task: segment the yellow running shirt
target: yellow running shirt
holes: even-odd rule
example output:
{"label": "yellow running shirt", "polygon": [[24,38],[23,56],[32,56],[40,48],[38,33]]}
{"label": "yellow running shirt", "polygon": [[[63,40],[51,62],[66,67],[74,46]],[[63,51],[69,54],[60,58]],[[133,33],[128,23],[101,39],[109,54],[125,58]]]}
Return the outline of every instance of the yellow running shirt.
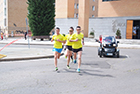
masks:
{"label": "yellow running shirt", "polygon": [[71,46],[72,46],[73,42],[69,42],[70,38],[72,35],[68,34],[65,36],[67,41],[66,45]]}
{"label": "yellow running shirt", "polygon": [[55,41],[54,46],[54,48],[61,49],[62,47],[62,43],[56,40],[59,39],[61,41],[65,41],[65,37],[63,35],[59,34],[60,35],[53,35],[52,39]]}
{"label": "yellow running shirt", "polygon": [[70,39],[72,40],[76,40],[78,37],[78,41],[77,42],[73,42],[72,47],[73,49],[77,49],[82,48],[82,40],[84,37],[83,33],[78,34],[76,33],[72,35]]}

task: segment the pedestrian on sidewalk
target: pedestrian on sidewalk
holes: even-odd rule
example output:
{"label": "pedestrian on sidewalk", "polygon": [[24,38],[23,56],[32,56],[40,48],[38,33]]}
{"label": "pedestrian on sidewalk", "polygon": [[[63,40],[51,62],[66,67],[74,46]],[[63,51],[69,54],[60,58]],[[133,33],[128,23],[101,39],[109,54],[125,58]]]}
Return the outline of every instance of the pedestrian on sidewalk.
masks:
{"label": "pedestrian on sidewalk", "polygon": [[27,30],[24,34],[25,41],[27,38]]}
{"label": "pedestrian on sidewalk", "polygon": [[55,36],[54,34],[51,40],[51,42],[55,41],[54,44],[54,48],[53,49],[54,53],[54,57],[55,69],[57,72],[58,68],[57,63],[57,59],[59,59],[61,54],[62,48],[62,43],[65,43],[65,37],[61,34],[60,33],[60,29],[58,26],[55,31]]}
{"label": "pedestrian on sidewalk", "polygon": [[72,42],[69,41],[74,31],[74,28],[72,27],[70,27],[69,32],[70,33],[66,35],[66,49],[67,47],[66,53],[66,57],[65,55],[66,59],[68,56],[67,63],[67,67],[69,70],[70,66],[69,65],[71,56],[73,61],[72,52]]}
{"label": "pedestrian on sidewalk", "polygon": [[1,40],[3,40],[3,37],[4,33],[5,32],[1,31]]}
{"label": "pedestrian on sidewalk", "polygon": [[76,63],[77,62],[76,57],[77,59],[77,55],[78,53],[78,65],[77,72],[81,73],[80,72],[81,61],[82,53],[82,43],[84,46],[84,35],[81,31],[81,27],[79,26],[76,27],[77,33],[73,34],[70,39],[70,40],[68,41],[73,42],[72,47],[74,55],[74,63]]}

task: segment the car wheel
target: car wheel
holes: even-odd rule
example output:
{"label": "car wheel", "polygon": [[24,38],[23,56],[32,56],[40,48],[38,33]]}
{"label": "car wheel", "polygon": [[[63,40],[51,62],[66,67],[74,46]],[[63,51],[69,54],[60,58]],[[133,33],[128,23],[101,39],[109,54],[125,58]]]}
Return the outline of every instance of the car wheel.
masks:
{"label": "car wheel", "polygon": [[99,54],[100,58],[102,57],[102,53],[101,50]]}
{"label": "car wheel", "polygon": [[117,54],[117,58],[121,57],[119,55],[119,51]]}

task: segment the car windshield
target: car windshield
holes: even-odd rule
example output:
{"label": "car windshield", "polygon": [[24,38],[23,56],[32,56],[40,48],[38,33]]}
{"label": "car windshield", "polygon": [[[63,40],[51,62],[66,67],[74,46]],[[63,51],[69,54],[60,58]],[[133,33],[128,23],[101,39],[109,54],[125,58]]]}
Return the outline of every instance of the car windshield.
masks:
{"label": "car windshield", "polygon": [[103,37],[103,42],[106,43],[110,43],[115,42],[115,38],[112,36],[106,36],[108,37]]}

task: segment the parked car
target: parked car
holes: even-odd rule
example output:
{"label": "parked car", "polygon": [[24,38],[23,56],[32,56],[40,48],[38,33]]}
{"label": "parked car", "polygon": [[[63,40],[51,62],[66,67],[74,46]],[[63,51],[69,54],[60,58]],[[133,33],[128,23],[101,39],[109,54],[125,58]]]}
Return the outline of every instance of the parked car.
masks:
{"label": "parked car", "polygon": [[100,43],[100,47],[98,49],[98,54],[100,57],[105,56],[117,56],[118,59],[119,57],[119,52],[120,52],[118,48],[118,45],[119,41],[116,41],[115,37],[113,36],[102,36],[102,40],[98,41],[100,40],[95,40]]}

